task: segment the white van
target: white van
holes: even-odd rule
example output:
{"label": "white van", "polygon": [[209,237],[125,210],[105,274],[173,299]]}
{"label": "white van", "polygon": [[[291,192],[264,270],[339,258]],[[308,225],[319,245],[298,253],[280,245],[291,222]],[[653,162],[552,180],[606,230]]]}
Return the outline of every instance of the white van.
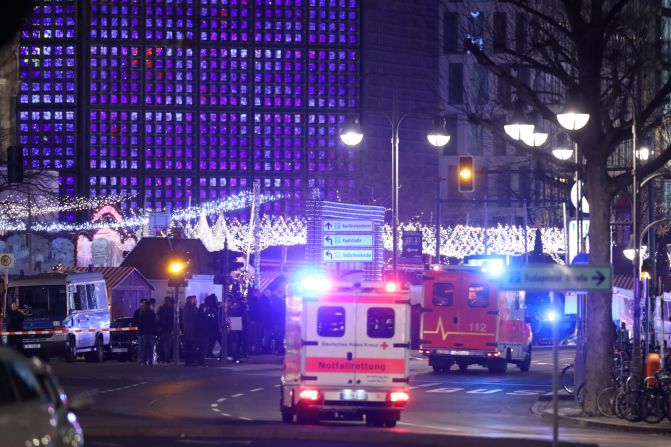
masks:
{"label": "white van", "polygon": [[110,315],[105,281],[101,273],[78,273],[54,272],[10,278],[7,294],[7,311],[13,302],[18,301],[21,310],[25,310],[24,331],[39,331],[38,333],[21,336],[24,352],[35,355],[64,355],[68,361],[74,361],[79,354],[86,354],[87,360],[102,362],[110,341]]}
{"label": "white van", "polygon": [[280,408],[283,422],[290,423],[295,417],[299,423],[308,423],[326,419],[337,420],[365,420],[368,425],[394,427],[408,401],[410,333],[410,308],[409,291],[398,290],[394,283],[330,283],[327,278],[305,279],[289,285],[286,306],[286,349],[282,379]]}

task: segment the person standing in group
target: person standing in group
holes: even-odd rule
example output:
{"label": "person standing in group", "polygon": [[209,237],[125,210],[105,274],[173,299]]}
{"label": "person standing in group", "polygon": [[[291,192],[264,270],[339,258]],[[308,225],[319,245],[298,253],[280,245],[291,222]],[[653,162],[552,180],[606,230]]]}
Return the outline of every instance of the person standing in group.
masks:
{"label": "person standing in group", "polygon": [[259,301],[260,322],[262,335],[261,344],[261,353],[266,354],[271,354],[271,347],[273,336],[273,329],[274,325],[271,304],[271,291],[267,289],[262,294]]}
{"label": "person standing in group", "polygon": [[260,305],[260,291],[256,288],[250,288],[247,298],[248,314],[247,342],[248,354],[259,354],[261,350],[262,331]]}
{"label": "person standing in group", "polygon": [[196,335],[197,339],[196,346],[196,365],[200,366],[204,365],[209,338],[209,323],[205,304],[201,303],[198,308],[196,314]]}
{"label": "person standing in group", "polygon": [[197,313],[198,309],[196,305],[196,295],[191,295],[186,298],[186,302],[182,314],[182,320],[185,348],[185,364],[188,366],[196,366],[197,358],[196,360],[198,338],[197,329]]}
{"label": "person standing in group", "polygon": [[205,307],[204,311],[207,317],[207,335],[206,358],[215,358],[213,350],[218,340],[221,340],[221,335],[218,311],[219,313],[217,296],[214,294],[210,294],[205,299]]}
{"label": "person standing in group", "polygon": [[174,330],[175,309],[173,297],[167,296],[164,299],[164,304],[161,305],[158,310],[159,342],[159,361],[166,363],[169,363],[173,361],[174,339],[175,335]]}
{"label": "person standing in group", "polygon": [[158,335],[158,323],[156,315],[148,301],[145,301],[139,311],[137,321],[139,349],[139,362],[144,365],[153,365],[154,361],[154,349],[156,336]]}
{"label": "person standing in group", "polygon": [[[13,332],[18,332],[23,331],[24,319],[27,314],[27,310],[21,310],[17,301],[13,301],[10,308],[6,316],[6,326],[8,331]],[[22,335],[8,335],[7,340],[7,345],[17,350],[22,351]]]}

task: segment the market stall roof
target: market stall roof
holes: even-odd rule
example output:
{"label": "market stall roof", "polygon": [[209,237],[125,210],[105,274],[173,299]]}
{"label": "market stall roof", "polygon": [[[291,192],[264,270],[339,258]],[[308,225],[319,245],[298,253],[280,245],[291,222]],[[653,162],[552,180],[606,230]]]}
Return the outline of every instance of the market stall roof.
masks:
{"label": "market stall roof", "polygon": [[[129,276],[134,272],[154,291],[153,287],[141,273],[135,267],[94,267],[89,271],[98,272],[102,274],[107,286],[109,290],[113,289],[120,284]],[[82,272],[88,272],[90,268],[86,267],[64,266],[59,270],[67,272],[71,271]]]}

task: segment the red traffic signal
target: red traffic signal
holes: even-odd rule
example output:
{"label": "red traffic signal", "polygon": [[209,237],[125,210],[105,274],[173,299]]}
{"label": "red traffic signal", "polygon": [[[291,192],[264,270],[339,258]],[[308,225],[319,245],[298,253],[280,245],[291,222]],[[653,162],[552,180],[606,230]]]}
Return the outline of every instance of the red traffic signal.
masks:
{"label": "red traffic signal", "polygon": [[458,169],[457,173],[458,177],[458,188],[459,192],[474,192],[474,165],[473,156],[469,155],[463,155],[458,157]]}

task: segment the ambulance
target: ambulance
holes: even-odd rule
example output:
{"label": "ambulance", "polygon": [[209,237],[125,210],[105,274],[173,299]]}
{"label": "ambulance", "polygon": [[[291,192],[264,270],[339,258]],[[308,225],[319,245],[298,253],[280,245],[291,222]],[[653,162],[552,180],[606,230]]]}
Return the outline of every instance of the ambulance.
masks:
{"label": "ambulance", "polygon": [[321,420],[365,420],[367,425],[394,427],[409,400],[410,298],[408,291],[403,291],[394,283],[368,282],[353,283],[331,282],[324,276],[308,273],[288,285],[286,305],[286,350],[281,381],[280,408],[283,422],[290,423],[296,418],[297,423],[316,423]]}
{"label": "ambulance", "polygon": [[428,359],[435,372],[445,372],[455,364],[463,371],[473,364],[488,368],[490,373],[505,373],[509,364],[516,365],[521,371],[528,371],[531,365],[532,332],[526,318],[525,296],[523,291],[499,291],[497,285],[497,272],[490,270],[485,266],[448,266],[424,272],[423,279],[421,333],[421,351]]}

